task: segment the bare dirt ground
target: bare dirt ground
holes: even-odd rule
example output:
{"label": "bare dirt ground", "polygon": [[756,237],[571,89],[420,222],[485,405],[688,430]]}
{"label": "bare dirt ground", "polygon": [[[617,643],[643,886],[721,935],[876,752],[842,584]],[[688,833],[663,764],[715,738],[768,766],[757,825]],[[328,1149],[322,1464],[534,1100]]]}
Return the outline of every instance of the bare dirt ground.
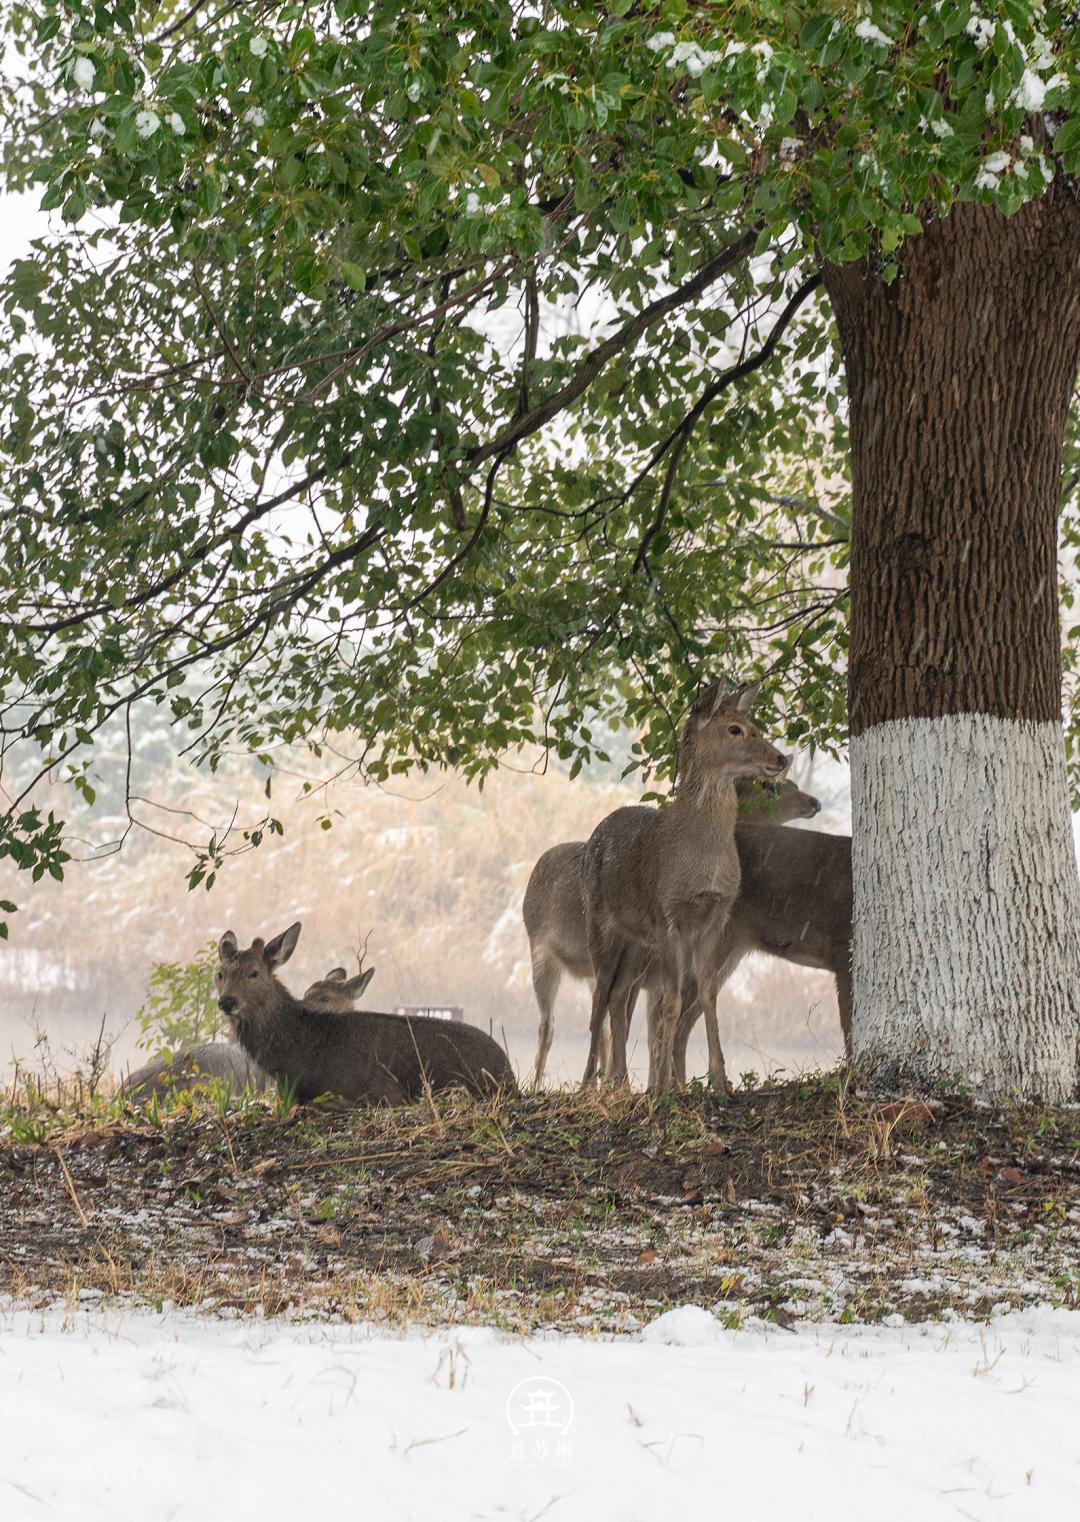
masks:
{"label": "bare dirt ground", "polygon": [[698,1090],[662,1106],[624,1092],[532,1094],[493,1108],[452,1096],[398,1110],[289,1109],[281,1101],[196,1099],[149,1118],[103,1103],[87,1120],[0,1113],[0,1292],[33,1303],[120,1296],[144,1303],[196,1306],[217,1314],[264,1314],[592,1331],[630,1330],[668,1306],[695,1301],[736,1325],[753,1314],[787,1325],[802,1318],[849,1321],[979,1317],[1002,1305],[1080,1304],[1080,1109],[994,1112],[955,1095],[931,1102],[869,1100],[831,1075],[718,1100]]}

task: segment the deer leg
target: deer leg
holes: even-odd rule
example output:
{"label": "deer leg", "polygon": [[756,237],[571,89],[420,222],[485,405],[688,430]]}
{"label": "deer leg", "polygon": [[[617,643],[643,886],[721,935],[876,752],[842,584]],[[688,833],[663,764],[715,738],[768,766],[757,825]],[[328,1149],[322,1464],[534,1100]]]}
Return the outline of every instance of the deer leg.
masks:
{"label": "deer leg", "polygon": [[732,1092],[727,1079],[725,1065],[719,1037],[715,993],[710,1004],[706,1000],[705,1015],[708,1050],[708,1075],[710,1086],[722,1093]]}
{"label": "deer leg", "polygon": [[601,1034],[599,1058],[599,1073],[601,1078],[609,1078],[611,1074],[611,1051],[610,1028],[609,1022],[605,1021]]}
{"label": "deer leg", "polygon": [[661,982],[650,993],[648,1010],[649,1028],[649,1074],[648,1089],[651,1094],[661,1094],[666,1092],[667,1061],[665,1051],[665,1033],[664,1024],[666,1016],[665,1006],[667,995],[666,986]]}
{"label": "deer leg", "polygon": [[561,981],[562,966],[554,957],[534,952],[532,958],[532,981],[540,1015],[534,1079],[534,1086],[539,1087],[542,1082],[553,1036],[553,1011],[555,998]]}
{"label": "deer leg", "polygon": [[657,981],[656,1014],[653,1022],[655,1051],[650,1053],[650,1088],[659,1094],[670,1092],[674,1085],[673,1052],[676,1029],[682,1002],[683,956],[681,945],[677,943],[665,954]]}
{"label": "deer leg", "polygon": [[616,987],[609,1008],[609,1031],[608,1062],[604,1074],[610,1081],[618,1083],[626,1082],[626,1053],[627,1039],[626,994],[624,985],[620,982]]}
{"label": "deer leg", "polygon": [[606,1016],[622,958],[622,947],[606,947],[600,954],[593,950],[593,960],[596,973],[590,1022],[590,1045],[582,1085],[586,1086],[594,1082],[597,1076]]}
{"label": "deer leg", "polygon": [[695,973],[699,991],[699,1005],[704,1010],[708,1048],[708,1078],[711,1087],[722,1093],[730,1092],[719,1035],[716,1006],[720,981],[720,959],[723,936],[722,929],[705,935],[695,950]]}
{"label": "deer leg", "polygon": [[646,1011],[648,1054],[649,1061],[647,1087],[650,1093],[657,1091],[659,1080],[658,1034],[659,1018],[659,1007],[662,991],[654,987],[648,992]]}
{"label": "deer leg", "polygon": [[680,1087],[685,1087],[687,1080],[686,1056],[689,1038],[701,1013],[696,984],[684,988],[673,1048],[673,1064],[675,1080]]}
{"label": "deer leg", "polygon": [[627,1045],[629,1026],[639,984],[644,971],[639,957],[628,954],[624,958],[609,1003],[610,1045],[610,1063],[607,1069],[607,1076],[616,1082],[627,1082]]}
{"label": "deer leg", "polygon": [[661,1092],[666,1093],[671,1092],[676,1086],[674,1066],[674,1048],[675,1036],[681,1004],[681,1000],[678,983],[671,983],[664,991],[664,1016],[661,1029],[663,1040],[661,1055]]}

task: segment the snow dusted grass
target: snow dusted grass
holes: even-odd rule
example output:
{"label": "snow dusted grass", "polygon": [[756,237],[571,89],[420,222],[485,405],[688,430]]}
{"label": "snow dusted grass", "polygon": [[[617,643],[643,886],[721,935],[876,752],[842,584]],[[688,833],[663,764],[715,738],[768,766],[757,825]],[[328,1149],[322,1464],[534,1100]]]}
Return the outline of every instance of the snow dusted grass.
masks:
{"label": "snow dusted grass", "polygon": [[[588,1340],[558,1335],[516,1340],[478,1327],[394,1337],[374,1328],[212,1321],[186,1313],[95,1307],[69,1311],[0,1310],[0,1514],[9,1522],[57,1517],[69,1522],[363,1517],[366,1522],[546,1518],[595,1522],[734,1515],[765,1519],[994,1519],[1056,1519],[1074,1515],[1080,1483],[1074,1404],[1080,1367],[1080,1312],[1044,1309],[1013,1313],[983,1325],[749,1327],[736,1333],[694,1306],[669,1311],[632,1339]],[[520,1424],[529,1408],[546,1412],[513,1435],[507,1403]],[[557,1407],[528,1398],[529,1390],[552,1391]]]}
{"label": "snow dusted grass", "polygon": [[474,1104],[458,1094],[395,1110],[290,1109],[272,1100],[187,1099],[156,1115],[125,1113],[122,1103],[82,1114],[36,1106],[0,1108],[0,1291],[32,1303],[76,1302],[86,1289],[154,1307],[165,1301],[210,1313],[410,1325],[486,1325],[508,1331],[635,1332],[662,1310],[685,1303],[704,1304],[733,1327],[756,1315],[779,1323],[984,1318],[996,1308],[1080,1302],[1080,1111],[1024,1108],[998,1114],[955,1094],[927,1103],[862,1098],[834,1075],[812,1082],[748,1091],[725,1104],[699,1092],[659,1105],[627,1092],[529,1094],[506,1104]]}

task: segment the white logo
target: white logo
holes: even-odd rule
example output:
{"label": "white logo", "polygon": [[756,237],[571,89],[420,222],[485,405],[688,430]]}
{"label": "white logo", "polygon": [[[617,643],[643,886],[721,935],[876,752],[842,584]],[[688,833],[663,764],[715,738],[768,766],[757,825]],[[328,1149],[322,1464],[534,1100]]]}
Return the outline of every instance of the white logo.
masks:
{"label": "white logo", "polygon": [[551,1464],[561,1466],[570,1464],[572,1455],[569,1434],[574,1415],[573,1401],[566,1387],[556,1380],[545,1376],[534,1376],[522,1381],[511,1391],[506,1404],[506,1418],[512,1434],[510,1457],[513,1462],[528,1464]]}

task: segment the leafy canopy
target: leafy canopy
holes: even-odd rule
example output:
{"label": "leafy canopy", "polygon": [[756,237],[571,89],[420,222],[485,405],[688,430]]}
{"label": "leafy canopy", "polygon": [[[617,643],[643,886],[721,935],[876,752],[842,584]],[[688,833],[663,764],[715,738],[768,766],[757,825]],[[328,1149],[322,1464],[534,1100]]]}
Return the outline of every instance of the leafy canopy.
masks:
{"label": "leafy canopy", "polygon": [[38,800],[43,779],[60,776],[93,802],[93,749],[156,704],[181,750],[212,766],[231,749],[272,758],[282,744],[328,745],[371,777],[447,763],[479,776],[511,747],[540,742],[575,767],[604,758],[610,720],[639,730],[635,761],[664,768],[689,693],[719,671],[764,673],[789,741],[833,744],[842,736],[847,504],[843,386],[819,279],[822,262],[866,259],[868,278],[895,279],[898,247],[959,200],[994,202],[1007,214],[1080,165],[1080,31],[1073,8],[1039,4],[687,3],[415,3],[6,2],[4,13],[14,70],[0,104],[15,125],[4,155],[9,187],[38,186],[53,226],[0,285],[8,360],[0,387],[5,552],[0,587],[5,817],[0,847],[35,871],[63,871],[63,828]]}

